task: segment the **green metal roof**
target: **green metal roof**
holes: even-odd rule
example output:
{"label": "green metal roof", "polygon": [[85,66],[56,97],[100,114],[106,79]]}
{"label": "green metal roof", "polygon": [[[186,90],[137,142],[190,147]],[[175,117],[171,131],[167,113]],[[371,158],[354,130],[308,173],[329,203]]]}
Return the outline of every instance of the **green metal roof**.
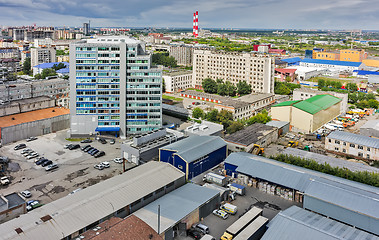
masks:
{"label": "green metal roof", "polygon": [[341,101],[342,100],[338,98],[327,94],[323,94],[325,95],[317,95],[315,96],[295,104],[293,106],[299,109],[309,113],[314,114],[322,110],[324,110],[332,106]]}
{"label": "green metal roof", "polygon": [[289,106],[290,106],[294,104],[299,102],[301,100],[297,100],[295,101],[288,101],[282,102],[272,106],[273,107]]}

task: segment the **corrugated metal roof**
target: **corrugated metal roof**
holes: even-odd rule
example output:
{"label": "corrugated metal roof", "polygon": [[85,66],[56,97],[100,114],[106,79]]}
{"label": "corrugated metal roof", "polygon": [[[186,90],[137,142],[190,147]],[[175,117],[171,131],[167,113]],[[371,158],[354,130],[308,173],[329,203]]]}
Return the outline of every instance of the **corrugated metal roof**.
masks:
{"label": "corrugated metal roof", "polygon": [[34,66],[35,68],[39,68],[43,69],[47,68],[51,68],[55,65],[59,65],[57,64],[62,63],[68,68],[69,67],[69,63],[67,62],[53,62],[49,63],[44,63]]}
{"label": "corrugated metal roof", "polygon": [[285,101],[272,106],[273,107],[290,106],[291,106],[296,103],[300,102],[300,100],[296,100],[294,101]]}
{"label": "corrugated metal roof", "polygon": [[160,208],[161,220],[160,225],[160,232],[162,233],[172,227],[178,222],[195,210],[216,196],[219,195],[219,191],[205,187],[194,184],[189,183],[167,194],[146,206],[140,209],[133,214],[141,219],[156,231],[158,230],[157,218],[158,206],[159,204]]}
{"label": "corrugated metal roof", "polygon": [[355,70],[352,72],[357,72],[357,75],[379,75],[379,72],[375,71],[371,71],[359,70]]}
{"label": "corrugated metal roof", "polygon": [[293,63],[300,62],[302,59],[298,57],[295,57],[293,58],[282,59],[280,60],[286,62],[290,64]]}
{"label": "corrugated metal roof", "polygon": [[352,62],[344,61],[330,60],[312,59],[306,58],[301,61],[301,62],[308,63],[322,64],[329,65],[349,66],[354,67],[358,67],[363,63],[359,62]]}
{"label": "corrugated metal roof", "polygon": [[194,161],[216,150],[226,146],[226,142],[222,138],[215,136],[191,136],[189,137],[164,147],[162,148],[169,150],[176,151],[176,154],[181,156],[185,161],[190,162]]}
{"label": "corrugated metal roof", "polygon": [[271,121],[266,123],[266,125],[274,127],[281,128],[287,125],[289,125],[289,122],[283,121],[279,121],[273,120]]}
{"label": "corrugated metal roof", "polygon": [[307,112],[311,114],[314,114],[322,110],[324,110],[332,106],[341,101],[339,98],[332,96],[328,94],[324,94],[322,95],[316,95],[308,99],[302,101],[293,105],[295,107],[303,111]]}
{"label": "corrugated metal roof", "polygon": [[339,140],[345,142],[351,143],[364,146],[375,148],[379,149],[379,139],[352,133],[341,131],[333,131],[326,137],[329,138]]}
{"label": "corrugated metal roof", "polygon": [[310,240],[333,240],[338,239],[361,240],[378,240],[379,238],[374,235],[344,224],[298,207],[297,206],[293,206],[276,215],[272,221],[268,225],[268,229],[261,240],[275,240],[279,239],[284,240],[301,240],[305,239]]}
{"label": "corrugated metal roof", "polygon": [[379,120],[371,120],[367,121],[362,127],[361,125],[360,129],[370,128],[369,129],[379,130]]}
{"label": "corrugated metal roof", "polygon": [[[85,227],[134,202],[168,184],[183,177],[183,173],[170,165],[166,163],[158,162],[149,162],[122,174],[109,179],[82,190],[72,195],[67,196],[52,202],[10,221],[4,223],[0,225],[0,233],[1,239],[22,239],[26,240],[35,239],[61,239]],[[44,222],[39,218],[49,215],[53,218],[48,221]],[[17,228],[22,228],[23,234],[18,234],[13,230]]]}

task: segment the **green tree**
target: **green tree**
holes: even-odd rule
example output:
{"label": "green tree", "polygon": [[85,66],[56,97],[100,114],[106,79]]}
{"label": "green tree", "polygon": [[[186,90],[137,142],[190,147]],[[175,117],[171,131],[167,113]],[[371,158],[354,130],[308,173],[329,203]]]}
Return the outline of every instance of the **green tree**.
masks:
{"label": "green tree", "polygon": [[268,116],[268,113],[265,109],[261,111],[261,112],[254,116],[248,119],[246,122],[247,125],[251,125],[255,123],[262,123],[264,124],[272,120],[270,116]]}
{"label": "green tree", "polygon": [[224,83],[222,83],[218,85],[217,88],[217,94],[220,94],[218,95],[224,96],[228,95],[228,85]]}
{"label": "green tree", "polygon": [[233,121],[233,116],[232,112],[228,111],[224,109],[220,111],[217,117],[217,120],[224,126],[224,130],[225,128],[226,130]]}
{"label": "green tree", "polygon": [[275,95],[276,94],[283,95],[287,95],[291,94],[291,89],[286,86],[283,84],[279,84],[278,86],[274,88]]}
{"label": "green tree", "polygon": [[231,134],[243,129],[244,128],[244,124],[242,122],[236,121],[234,122],[232,122],[228,128],[226,130],[227,133]]}
{"label": "green tree", "polygon": [[369,99],[368,102],[369,107],[371,108],[378,109],[379,103],[377,100],[373,99]]}
{"label": "green tree", "polygon": [[243,95],[250,94],[252,92],[251,85],[249,84],[245,81],[239,81],[237,84],[237,91],[239,95]]}
{"label": "green tree", "polygon": [[357,93],[349,93],[348,95],[348,99],[349,103],[355,104],[358,100],[358,96]]}
{"label": "green tree", "polygon": [[357,86],[355,83],[347,83],[346,85],[346,89],[351,92],[356,92],[358,87]]}
{"label": "green tree", "polygon": [[53,69],[56,71],[67,67],[66,66],[64,63],[60,63],[58,64],[54,64],[52,68]]}
{"label": "green tree", "polygon": [[217,122],[218,120],[218,111],[217,109],[213,109],[213,110],[207,113],[205,117],[206,117],[207,120],[213,122]]}
{"label": "green tree", "polygon": [[204,112],[201,108],[197,107],[193,109],[192,113],[192,117],[196,118],[198,119],[203,118],[204,114]]}
{"label": "green tree", "polygon": [[41,74],[37,74],[33,77],[36,79],[42,79],[42,75]]}
{"label": "green tree", "polygon": [[214,79],[207,78],[202,81],[202,86],[204,90],[204,92],[209,93],[217,93],[218,86],[217,85],[216,81],[212,80]]}
{"label": "green tree", "polygon": [[325,87],[325,80],[323,79],[319,79],[318,82],[318,88],[320,89],[324,87]]}
{"label": "green tree", "polygon": [[166,91],[166,87],[165,82],[163,77],[162,80],[162,93],[165,93]]}
{"label": "green tree", "polygon": [[29,56],[28,58],[26,58],[23,64],[23,72],[28,75],[31,73],[31,60]]}
{"label": "green tree", "polygon": [[49,76],[56,76],[56,71],[54,69],[50,68],[46,68],[45,70],[44,68],[41,74],[41,79],[44,79]]}
{"label": "green tree", "polygon": [[233,84],[228,81],[226,81],[225,84],[227,88],[227,95],[232,97],[236,95],[237,89]]}
{"label": "green tree", "polygon": [[369,94],[366,94],[366,100],[374,99],[375,100],[376,99],[375,94],[371,93],[367,93]]}

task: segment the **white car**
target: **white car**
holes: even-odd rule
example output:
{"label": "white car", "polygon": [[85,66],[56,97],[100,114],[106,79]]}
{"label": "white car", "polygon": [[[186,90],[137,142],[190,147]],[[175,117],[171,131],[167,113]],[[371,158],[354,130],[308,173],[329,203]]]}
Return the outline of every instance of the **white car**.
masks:
{"label": "white car", "polygon": [[77,192],[83,189],[81,188],[79,188],[72,191],[72,192],[67,195],[70,195],[75,194]]}
{"label": "white car", "polygon": [[116,158],[112,160],[116,163],[120,163],[119,164],[123,163],[123,160],[120,158]]}
{"label": "white car", "polygon": [[213,214],[223,219],[227,219],[229,215],[229,214],[222,210],[217,209],[213,211]]}
{"label": "white car", "polygon": [[110,163],[106,161],[101,163],[105,168],[109,168],[110,167]]}
{"label": "white car", "polygon": [[93,166],[95,167],[94,168],[98,169],[99,170],[103,170],[104,168],[105,167],[101,164],[97,164]]}
{"label": "white car", "polygon": [[21,194],[23,197],[28,198],[32,196],[31,192],[26,190],[24,191],[22,191]]}
{"label": "white car", "polygon": [[26,158],[29,159],[35,158],[39,156],[39,154],[38,153],[34,153],[32,154],[27,156]]}

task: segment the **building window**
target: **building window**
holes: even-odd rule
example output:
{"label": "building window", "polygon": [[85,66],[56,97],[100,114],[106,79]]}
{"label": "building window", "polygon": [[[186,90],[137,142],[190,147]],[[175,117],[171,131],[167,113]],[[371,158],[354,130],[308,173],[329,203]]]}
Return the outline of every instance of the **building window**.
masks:
{"label": "building window", "polygon": [[339,151],[339,148],[335,147],[335,150],[338,151]]}
{"label": "building window", "polygon": [[362,149],[363,151],[363,146],[358,145],[358,149]]}
{"label": "building window", "polygon": [[346,153],[346,149],[343,149],[343,153]]}
{"label": "building window", "polygon": [[335,141],[336,144],[340,144],[340,141],[336,140]]}
{"label": "building window", "polygon": [[367,151],[370,151],[370,149],[371,148],[367,147]]}
{"label": "building window", "polygon": [[370,157],[369,153],[368,155],[367,153],[367,159],[371,158]]}
{"label": "building window", "polygon": [[329,143],[331,143],[331,139],[329,139]]}
{"label": "building window", "polygon": [[350,147],[355,148],[355,144],[350,144]]}
{"label": "building window", "polygon": [[363,157],[363,153],[359,152],[358,155],[359,157]]}
{"label": "building window", "polygon": [[343,145],[346,146],[346,142],[343,142]]}

